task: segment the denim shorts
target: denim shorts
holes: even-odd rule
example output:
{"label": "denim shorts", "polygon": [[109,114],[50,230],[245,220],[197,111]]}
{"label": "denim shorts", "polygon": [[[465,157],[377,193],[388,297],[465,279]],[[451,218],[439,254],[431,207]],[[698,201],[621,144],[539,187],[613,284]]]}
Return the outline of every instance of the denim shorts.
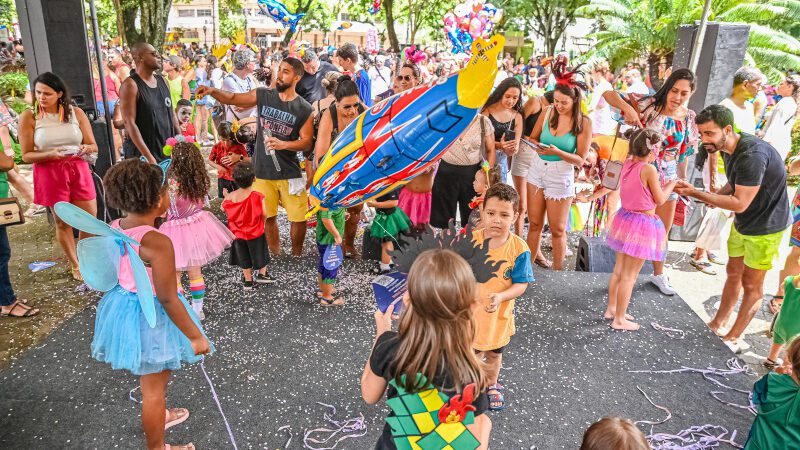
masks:
{"label": "denim shorts", "polygon": [[574,197],[575,193],[574,190],[575,166],[562,160],[554,161],[547,161],[542,159],[538,154],[534,154],[527,174],[527,182],[544,191],[545,199],[560,200]]}
{"label": "denim shorts", "polygon": [[[675,160],[667,161],[669,160],[664,160],[659,163],[655,166],[658,168],[660,163],[660,181],[662,186],[678,178],[677,171],[678,162]],[[667,201],[674,201],[678,200],[678,193],[672,192],[669,197]]]}

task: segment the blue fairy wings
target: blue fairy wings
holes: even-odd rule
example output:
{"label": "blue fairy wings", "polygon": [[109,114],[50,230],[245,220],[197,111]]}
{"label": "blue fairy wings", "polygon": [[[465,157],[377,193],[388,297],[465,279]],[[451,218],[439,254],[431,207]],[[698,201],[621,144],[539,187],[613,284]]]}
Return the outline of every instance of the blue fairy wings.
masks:
{"label": "blue fairy wings", "polygon": [[77,252],[80,270],[86,284],[91,288],[102,292],[106,292],[114,288],[118,283],[121,258],[127,251],[133,273],[140,305],[146,320],[151,328],[155,327],[156,319],[153,289],[151,281],[143,262],[133,247],[141,244],[120,231],[97,219],[85,211],[76,206],[66,202],[58,202],[54,208],[56,215],[70,226],[95,236],[83,239],[77,244]]}
{"label": "blue fairy wings", "polygon": [[[162,184],[165,184],[167,180],[167,173],[171,163],[171,158],[168,158],[156,164],[157,165],[161,168],[163,176],[162,180]],[[148,162],[146,158],[143,156],[141,156],[140,159],[145,162]]]}

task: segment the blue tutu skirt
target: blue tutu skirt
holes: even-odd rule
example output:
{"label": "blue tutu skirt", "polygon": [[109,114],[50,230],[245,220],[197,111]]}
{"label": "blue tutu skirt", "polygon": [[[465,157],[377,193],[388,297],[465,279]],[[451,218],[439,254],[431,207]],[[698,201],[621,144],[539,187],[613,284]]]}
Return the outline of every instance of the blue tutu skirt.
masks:
{"label": "blue tutu skirt", "polygon": [[[105,294],[101,300],[97,309],[94,337],[91,346],[92,357],[99,361],[109,363],[113,369],[125,369],[136,375],[143,375],[181,368],[182,363],[194,363],[200,361],[202,355],[195,355],[190,342],[169,317],[159,301],[155,298],[156,326],[151,329],[144,316],[136,294],[118,286]],[[179,298],[194,322],[205,335],[198,318],[183,296],[179,294]]]}

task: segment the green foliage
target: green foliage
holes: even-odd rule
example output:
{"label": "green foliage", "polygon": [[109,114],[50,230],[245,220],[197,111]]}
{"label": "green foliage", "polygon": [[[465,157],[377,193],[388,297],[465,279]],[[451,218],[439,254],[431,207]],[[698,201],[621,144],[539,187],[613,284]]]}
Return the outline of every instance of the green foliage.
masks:
{"label": "green foliage", "polygon": [[32,108],[30,105],[20,98],[12,98],[10,102],[7,103],[7,106],[15,111],[18,115],[27,110]]}
{"label": "green foliage", "polygon": [[14,0],[0,0],[0,25],[4,25],[11,28],[14,21],[17,15],[16,12],[16,8]]}
{"label": "green foliage", "polygon": [[504,12],[504,24],[500,24],[502,28],[511,30],[522,31],[526,33],[533,32],[545,41],[545,47],[543,51],[551,55],[555,53],[557,46],[561,40],[568,25],[572,24],[577,16],[576,11],[582,6],[587,4],[587,0],[499,0],[492,3]]}
{"label": "green foliage", "polygon": [[4,98],[7,97],[19,97],[23,96],[26,90],[28,82],[29,81],[26,73],[22,72],[12,72],[0,74],[0,97]]}
{"label": "green foliage", "polygon": [[[112,0],[96,0],[95,4],[98,20],[98,25],[102,39],[109,37],[115,37],[119,34],[117,26],[117,17],[115,7]],[[87,22],[91,20],[89,13],[89,0],[84,0]]]}
{"label": "green foliage", "polygon": [[[792,143],[790,151],[786,161],[793,159],[792,158],[800,153],[800,121],[797,121],[792,132]],[[796,186],[800,185],[800,176],[789,176],[787,180],[787,184],[791,186]]]}

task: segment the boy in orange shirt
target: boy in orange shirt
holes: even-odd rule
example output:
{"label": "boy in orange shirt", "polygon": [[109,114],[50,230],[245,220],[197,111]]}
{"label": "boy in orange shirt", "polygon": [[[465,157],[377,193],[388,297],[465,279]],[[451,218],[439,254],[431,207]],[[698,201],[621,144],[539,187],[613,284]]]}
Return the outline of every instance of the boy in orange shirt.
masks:
{"label": "boy in orange shirt", "polygon": [[506,408],[502,385],[498,384],[499,373],[502,363],[502,353],[515,331],[513,310],[515,299],[524,293],[529,283],[534,281],[529,247],[523,239],[510,231],[518,216],[519,197],[516,191],[507,184],[499,183],[489,188],[485,195],[481,212],[482,229],[473,232],[473,240],[476,246],[482,245],[484,241],[488,240],[489,261],[503,261],[493,278],[486,282],[478,285],[478,301],[483,307],[474,313],[477,326],[474,347],[485,360],[489,387],[490,410],[498,411]]}

